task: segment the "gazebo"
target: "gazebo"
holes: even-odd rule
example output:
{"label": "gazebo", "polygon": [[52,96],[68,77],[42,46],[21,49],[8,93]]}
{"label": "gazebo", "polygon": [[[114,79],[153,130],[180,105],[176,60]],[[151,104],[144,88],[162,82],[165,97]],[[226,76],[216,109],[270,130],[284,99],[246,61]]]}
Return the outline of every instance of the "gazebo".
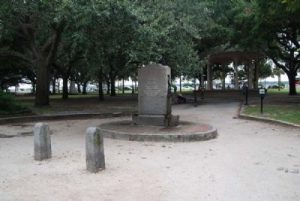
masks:
{"label": "gazebo", "polygon": [[243,51],[221,51],[223,52],[214,53],[209,55],[207,59],[208,60],[207,71],[207,90],[211,90],[214,88],[212,87],[213,81],[213,66],[216,65],[221,65],[222,69],[223,69],[222,74],[222,88],[224,91],[225,87],[225,77],[226,79],[225,67],[232,63],[233,63],[234,73],[234,87],[235,89],[239,89],[238,75],[238,66],[240,65],[244,65],[247,75],[248,85],[249,89],[257,89],[258,87],[258,63],[263,57],[263,55],[257,52]]}

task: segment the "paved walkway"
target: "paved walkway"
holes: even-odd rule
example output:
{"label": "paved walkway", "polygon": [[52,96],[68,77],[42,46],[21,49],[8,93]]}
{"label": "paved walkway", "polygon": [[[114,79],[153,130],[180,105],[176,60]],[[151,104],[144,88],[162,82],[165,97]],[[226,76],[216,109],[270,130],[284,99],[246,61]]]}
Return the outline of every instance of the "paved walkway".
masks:
{"label": "paved walkway", "polygon": [[[42,162],[35,162],[32,157],[33,149],[33,136],[19,135],[22,137],[0,138],[0,201],[30,200],[65,200],[80,201],[84,200],[123,201],[141,200],[146,201],[242,201],[300,201],[300,129],[292,128],[252,121],[236,119],[239,103],[235,102],[206,104],[196,107],[186,104],[173,107],[173,112],[180,115],[182,119],[212,124],[218,129],[219,137],[213,140],[201,142],[179,143],[144,142],[134,142],[105,139],[105,148],[107,169],[97,174],[89,174],[85,170],[84,133],[87,127],[95,126],[108,121],[108,119],[50,121],[49,124],[53,132],[52,139],[53,159]],[[30,133],[33,123],[24,124],[0,126],[0,133],[17,132]]]}

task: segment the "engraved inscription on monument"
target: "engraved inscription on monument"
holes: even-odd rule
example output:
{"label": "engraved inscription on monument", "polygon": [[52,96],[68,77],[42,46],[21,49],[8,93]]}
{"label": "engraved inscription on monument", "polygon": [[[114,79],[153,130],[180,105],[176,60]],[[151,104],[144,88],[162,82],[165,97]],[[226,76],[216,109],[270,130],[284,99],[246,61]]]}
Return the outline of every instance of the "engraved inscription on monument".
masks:
{"label": "engraved inscription on monument", "polygon": [[154,80],[149,80],[151,79],[147,80],[144,84],[144,90],[142,90],[140,95],[143,96],[151,96],[149,97],[156,96],[163,96],[164,94],[162,90],[156,85],[156,81]]}

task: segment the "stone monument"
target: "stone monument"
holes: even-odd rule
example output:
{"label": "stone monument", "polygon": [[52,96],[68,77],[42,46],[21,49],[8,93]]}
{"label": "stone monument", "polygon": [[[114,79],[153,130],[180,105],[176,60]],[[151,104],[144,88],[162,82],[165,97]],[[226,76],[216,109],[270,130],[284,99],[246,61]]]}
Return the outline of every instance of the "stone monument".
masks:
{"label": "stone monument", "polygon": [[[114,139],[120,139],[132,141],[162,141],[183,142],[194,141],[209,140],[217,137],[217,130],[213,127],[207,124],[203,124],[196,121],[183,121],[179,122],[179,116],[175,115],[172,115],[171,106],[171,72],[170,67],[152,63],[142,68],[138,72],[139,87],[138,90],[138,113],[133,115],[131,120],[112,121],[99,125],[99,129],[104,137],[108,137]],[[179,124],[180,122],[180,126],[176,126]]]}
{"label": "stone monument", "polygon": [[138,98],[138,114],[133,114],[133,123],[139,125],[166,126],[164,127],[177,126],[179,122],[179,116],[172,115],[171,110],[171,71],[169,67],[158,64],[153,63],[146,66],[138,70],[139,89]]}

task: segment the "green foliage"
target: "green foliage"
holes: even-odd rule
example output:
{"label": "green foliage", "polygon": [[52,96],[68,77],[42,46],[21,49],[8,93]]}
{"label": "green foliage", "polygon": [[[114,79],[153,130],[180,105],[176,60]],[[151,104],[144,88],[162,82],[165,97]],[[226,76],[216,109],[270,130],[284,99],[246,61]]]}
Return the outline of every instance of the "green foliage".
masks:
{"label": "green foliage", "polygon": [[43,43],[44,40],[47,40],[48,36],[51,31],[52,26],[60,21],[63,17],[62,7],[60,1],[56,0],[51,1],[35,0],[25,0],[27,1],[19,0],[14,1],[10,0],[0,5],[0,19],[2,23],[3,28],[6,34],[3,34],[3,38],[10,42],[14,42],[18,49],[22,45],[27,45],[29,38],[25,38],[33,33],[28,33],[28,36],[25,35],[21,36],[20,33],[24,27],[20,26],[22,24],[25,26],[31,26],[30,30],[36,33],[34,35],[39,43]]}
{"label": "green foliage", "polygon": [[25,107],[16,102],[16,101],[12,95],[5,93],[1,91],[0,92],[0,115],[16,114],[19,113],[29,112],[29,110]]}
{"label": "green foliage", "polygon": [[8,88],[9,86],[13,86],[20,82],[22,78],[22,68],[6,59],[0,59],[0,90],[4,90]]}
{"label": "green foliage", "polygon": [[263,78],[265,78],[269,77],[273,75],[272,71],[272,67],[270,63],[265,62],[261,62],[258,69],[260,71],[258,72],[259,78],[265,79]]}
{"label": "green foliage", "polygon": [[[51,72],[55,72],[52,66],[59,66],[57,73],[59,77],[67,77],[82,83],[94,80],[101,81],[110,81],[112,85],[115,79],[120,79],[130,77],[136,78],[138,68],[151,62],[161,63],[171,67],[173,78],[182,75],[191,78],[199,78],[205,73],[208,55],[216,51],[225,50],[229,48],[256,51],[263,53],[273,60],[276,65],[289,75],[295,76],[295,72],[299,71],[299,36],[300,2],[295,0],[276,0],[272,1],[258,0],[237,0],[233,1],[215,0],[176,0],[172,1],[146,0],[141,1],[135,0],[63,0],[10,0],[0,4],[0,61],[11,60],[0,67],[0,75],[4,77],[28,77],[35,82],[39,58]],[[260,77],[267,77],[270,73],[270,66],[261,66]],[[223,75],[220,68],[215,67],[215,77],[220,79]],[[2,51],[14,51],[14,57],[9,57]],[[59,24],[64,25],[60,31],[55,32]],[[240,75],[243,79],[246,75],[241,71]],[[14,58],[18,58],[18,62],[12,62]],[[15,79],[9,83],[19,81]],[[56,35],[57,39],[52,41]]]}
{"label": "green foliage", "polygon": [[286,73],[289,78],[290,84],[290,95],[295,95],[296,91],[294,81],[298,70],[299,72],[300,64],[299,49],[300,45],[299,41],[300,33],[299,18],[300,20],[300,2],[292,0],[276,0],[272,1],[258,0],[251,1],[245,0],[237,0],[234,4],[231,10],[235,11],[233,23],[233,34],[231,38],[231,43],[248,50],[256,51],[262,53],[274,62],[276,66],[282,69]]}
{"label": "green foliage", "polygon": [[279,76],[285,73],[284,72],[282,69],[281,69],[277,67],[276,66],[273,70],[273,75],[275,75]]}
{"label": "green foliage", "polygon": [[32,71],[32,74],[36,75],[36,81],[37,85],[36,92],[36,105],[49,105],[49,85],[51,66],[56,57],[57,49],[64,26],[65,18],[65,3],[69,1],[62,2],[57,0],[50,1],[40,0],[18,0],[14,1],[10,0],[0,5],[0,21],[7,34],[4,34],[2,38],[1,38],[3,42],[0,48],[0,57],[15,59],[24,62],[26,67]]}
{"label": "green foliage", "polygon": [[[158,60],[153,60],[156,62],[162,63],[171,67],[173,76],[188,75],[191,77],[195,77],[200,72],[202,72],[197,47],[200,42],[199,42],[205,33],[203,30],[207,21],[208,11],[207,11],[205,2],[194,1],[190,0],[186,1],[180,0],[170,2],[162,1],[149,2],[146,6],[147,13],[151,13],[148,21],[147,22],[147,26],[151,27],[155,40],[153,44],[159,57]],[[195,43],[197,40],[198,44]]]}
{"label": "green foliage", "polygon": [[[233,72],[233,68],[231,68],[228,66],[221,67],[223,66],[221,65],[215,65],[213,69],[214,73],[214,76],[216,76],[212,79],[226,79],[223,76],[225,76],[229,73],[232,73]],[[243,71],[239,71],[238,73],[238,77],[242,80],[245,79],[245,72]],[[224,71],[224,75],[223,75],[223,71]]]}

